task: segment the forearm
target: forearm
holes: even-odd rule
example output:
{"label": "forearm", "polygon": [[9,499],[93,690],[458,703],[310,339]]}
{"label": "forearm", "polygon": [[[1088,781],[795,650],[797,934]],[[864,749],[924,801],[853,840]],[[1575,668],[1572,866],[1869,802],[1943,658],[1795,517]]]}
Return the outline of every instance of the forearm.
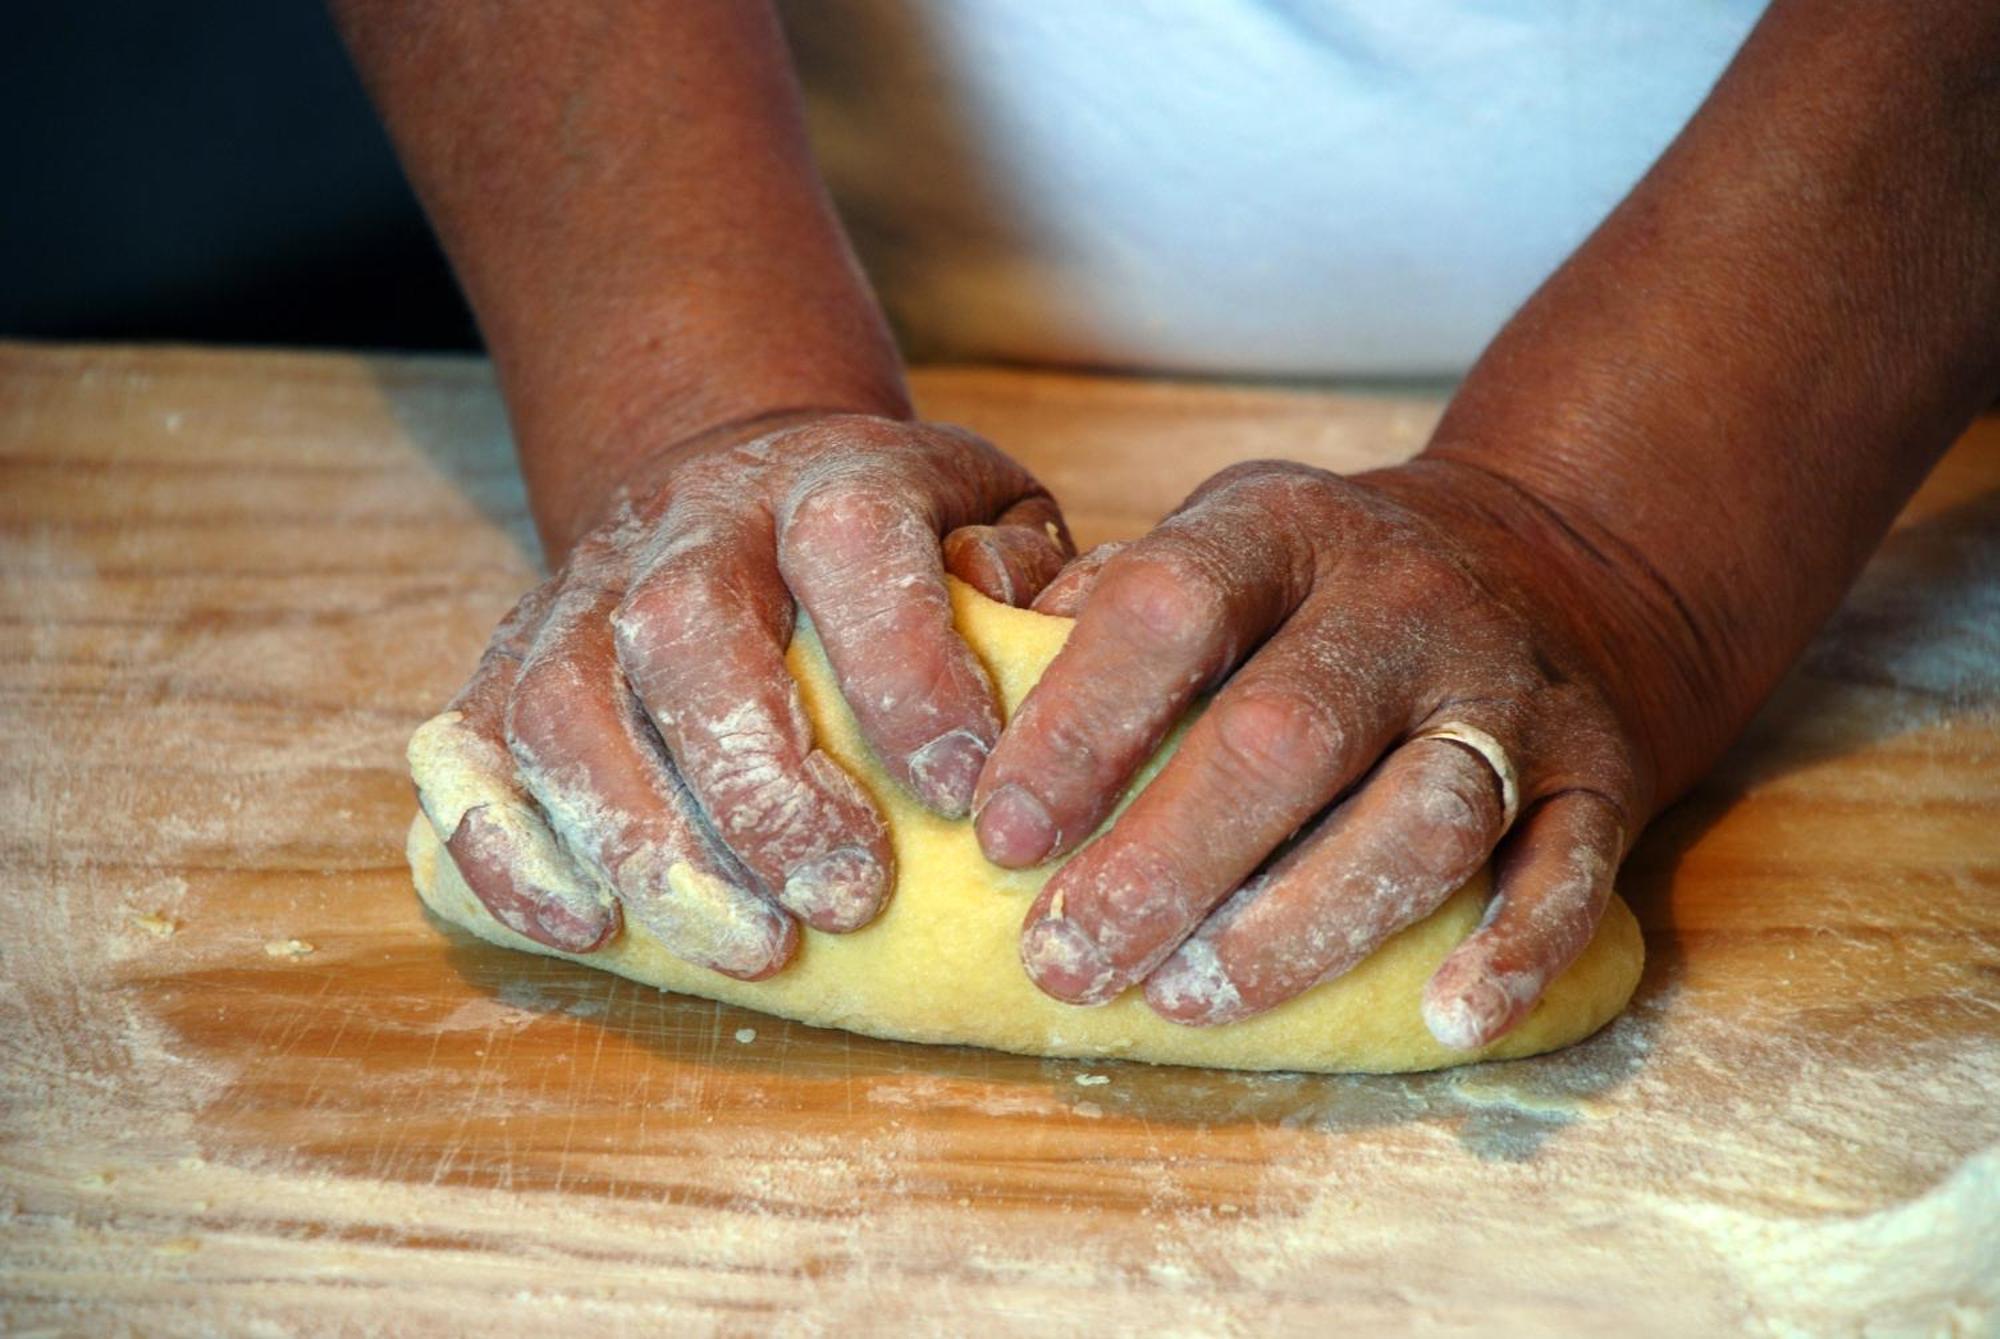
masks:
{"label": "forearm", "polygon": [[595,520],[621,482],[661,450],[721,425],[805,408],[904,416],[909,407],[895,346],[841,232],[812,163],[779,27],[766,5],[739,0],[587,0],[551,5],[332,0],[342,29],[472,305],[503,385],[538,526],[553,558]]}
{"label": "forearm", "polygon": [[1691,125],[1635,191],[1493,342],[1452,405],[1426,458],[1497,480],[1495,508],[1522,507],[1586,557],[1587,578],[1620,582],[1629,619],[1603,632],[1606,654],[1633,658],[1627,713],[1654,736],[1660,802],[1681,791],[1726,744],[1827,614],[1936,456],[2000,385],[2000,10],[1974,2],[1905,5],[1778,0]]}

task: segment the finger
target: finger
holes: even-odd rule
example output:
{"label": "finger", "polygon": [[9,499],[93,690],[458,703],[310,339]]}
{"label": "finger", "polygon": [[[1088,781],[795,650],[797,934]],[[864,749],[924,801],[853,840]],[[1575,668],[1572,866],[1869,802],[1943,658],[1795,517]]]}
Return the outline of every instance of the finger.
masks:
{"label": "finger", "polygon": [[1467,747],[1442,740],[1418,740],[1394,751],[1352,797],[1340,803],[1308,837],[1231,897],[1146,980],[1146,997],[1153,1010],[1177,1023],[1205,1025],[1229,1022],[1263,1012],[1351,969],[1397,932],[1434,911],[1478,871],[1503,831],[1505,816],[1500,787],[1485,760]]}
{"label": "finger", "polygon": [[1114,541],[1098,545],[1070,562],[1058,575],[1045,586],[1030,606],[1034,611],[1057,617],[1076,618],[1106,563],[1129,545]]}
{"label": "finger", "polygon": [[778,559],[786,582],[808,612],[860,730],[887,771],[932,811],[953,819],[967,813],[976,779],[999,733],[999,714],[985,669],[956,633],[940,552],[937,520],[920,509],[894,477],[858,475],[809,482],[782,512]]}
{"label": "finger", "polygon": [[1021,953],[1031,978],[1047,993],[1071,1003],[1103,1003],[1152,971],[1230,891],[1238,887],[1285,840],[1366,770],[1407,723],[1408,705],[1388,662],[1376,658],[1379,648],[1343,643],[1341,626],[1331,618],[1302,618],[1306,631],[1279,635],[1243,668],[1188,731],[1182,746],[1104,835],[1089,845],[1045,884],[1025,923]]}
{"label": "finger", "polygon": [[981,778],[975,801],[978,836],[988,858],[1008,868],[1031,865],[1073,849],[1098,828],[1132,778],[1201,691],[1213,685],[1294,608],[1311,580],[1289,537],[1225,488],[1192,506],[1106,562],[1066,644],[1018,710]]}
{"label": "finger", "polygon": [[574,855],[610,883],[630,915],[679,957],[739,979],[761,979],[782,967],[796,947],[797,927],[789,916],[750,888],[751,877],[700,821],[694,798],[676,774],[617,661],[610,622],[620,592],[585,562],[574,587],[559,597],[521,669],[508,709],[507,736],[524,782]]}
{"label": "finger", "polygon": [[619,907],[607,888],[568,858],[515,778],[515,765],[503,738],[504,705],[517,675],[522,649],[547,608],[546,587],[525,598],[501,626],[473,677],[443,712],[421,726],[409,742],[408,757],[422,807],[468,887],[498,921],[534,941],[565,952],[588,953],[608,942],[620,929]]}
{"label": "finger", "polygon": [[944,536],[943,557],[946,570],[991,599],[1016,607],[1028,607],[1063,568],[1075,550],[1053,499],[1040,493],[1019,501],[991,525],[961,526]]}
{"label": "finger", "polygon": [[1618,806],[1593,791],[1569,791],[1546,800],[1526,817],[1498,863],[1495,897],[1481,925],[1444,960],[1423,991],[1423,1016],[1432,1035],[1445,1046],[1471,1051],[1491,1043],[1525,1018],[1549,985],[1589,945],[1610,896],[1614,876],[1623,852],[1624,826]]}
{"label": "finger", "polygon": [[816,929],[844,933],[870,921],[893,886],[893,857],[884,825],[859,783],[818,747],[784,654],[794,619],[792,602],[771,559],[772,539],[768,518],[731,522],[703,511],[699,496],[670,507],[655,545],[613,619],[619,660],[681,776],[692,789],[716,831],[767,891]]}

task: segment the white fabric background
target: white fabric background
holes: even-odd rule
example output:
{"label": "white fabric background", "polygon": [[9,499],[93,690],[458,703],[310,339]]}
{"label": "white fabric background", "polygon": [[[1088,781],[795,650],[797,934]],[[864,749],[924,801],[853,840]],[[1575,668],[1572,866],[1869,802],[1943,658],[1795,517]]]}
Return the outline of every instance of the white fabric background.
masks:
{"label": "white fabric background", "polygon": [[822,162],[874,279],[908,343],[918,355],[1262,375],[1425,375],[1461,371],[1513,309],[1621,197],[1695,109],[1760,12],[1759,0],[1576,0],[1572,3],[1318,0],[796,0],[785,8]]}

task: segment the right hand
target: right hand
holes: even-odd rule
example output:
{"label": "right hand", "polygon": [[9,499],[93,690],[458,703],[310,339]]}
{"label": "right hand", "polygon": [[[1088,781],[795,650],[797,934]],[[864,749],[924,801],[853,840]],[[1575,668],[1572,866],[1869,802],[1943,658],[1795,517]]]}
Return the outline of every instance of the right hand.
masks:
{"label": "right hand", "polygon": [[798,602],[811,618],[862,732],[882,765],[928,809],[961,818],[1001,726],[991,683],[953,627],[945,570],[1000,601],[1027,605],[1074,552],[1054,499],[1021,467],[975,434],[954,427],[861,415],[805,415],[715,433],[670,454],[659,483],[627,492],[549,580],[528,594],[501,624],[471,681],[411,742],[411,764],[423,808],[468,886],[501,923],[550,948],[586,954],[613,940],[628,915],[681,958],[745,980],[776,973],[797,947],[795,916],[820,931],[849,932],[874,918],[894,884],[893,857],[882,820],[860,785],[817,747],[785,658]]}

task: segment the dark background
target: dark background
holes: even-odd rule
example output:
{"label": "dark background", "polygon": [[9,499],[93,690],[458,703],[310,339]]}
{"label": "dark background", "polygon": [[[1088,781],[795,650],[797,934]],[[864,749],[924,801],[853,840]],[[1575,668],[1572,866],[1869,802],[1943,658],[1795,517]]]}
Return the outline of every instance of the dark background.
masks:
{"label": "dark background", "polygon": [[9,5],[0,21],[0,323],[0,336],[424,348],[474,348],[474,328],[323,7],[314,0],[81,0]]}

